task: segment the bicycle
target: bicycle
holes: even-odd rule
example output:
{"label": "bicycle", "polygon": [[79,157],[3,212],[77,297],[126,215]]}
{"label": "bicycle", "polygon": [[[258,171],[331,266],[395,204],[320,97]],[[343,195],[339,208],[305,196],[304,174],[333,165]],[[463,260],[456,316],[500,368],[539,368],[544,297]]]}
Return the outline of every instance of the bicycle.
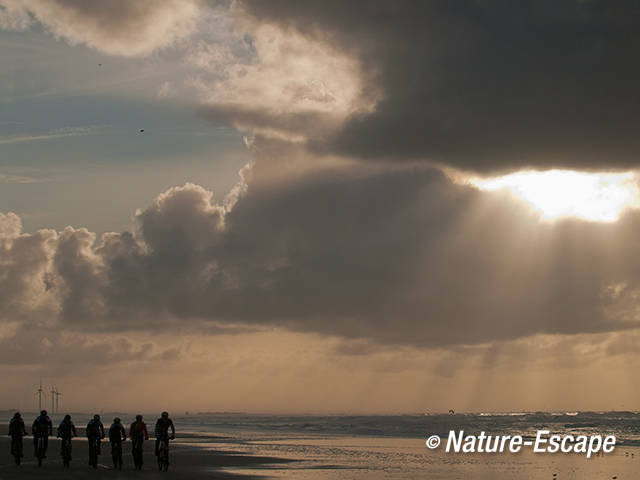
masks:
{"label": "bicycle", "polygon": [[21,464],[21,459],[23,455],[23,442],[21,437],[13,437],[11,445],[11,452],[14,457],[16,466]]}
{"label": "bicycle", "polygon": [[113,464],[115,469],[121,470],[123,462],[122,457],[122,442],[112,442],[112,458]]}
{"label": "bicycle", "polygon": [[61,449],[61,454],[63,462],[63,467],[68,468],[70,465],[72,446],[70,437],[62,438]]}
{"label": "bicycle", "polygon": [[92,437],[89,441],[89,464],[96,470],[98,462],[98,457],[100,450],[100,437]]}
{"label": "bicycle", "polygon": [[143,461],[143,438],[131,438],[132,446],[132,453],[134,461],[135,469],[140,470],[142,469]]}
{"label": "bicycle", "polygon": [[38,463],[38,467],[41,467],[43,458],[45,458],[46,454],[46,448],[45,444],[46,440],[46,436],[40,435],[39,434],[36,446],[36,455]]}
{"label": "bicycle", "polygon": [[159,441],[157,456],[158,466],[160,471],[168,471],[169,463],[169,437],[163,437],[165,438],[160,438]]}

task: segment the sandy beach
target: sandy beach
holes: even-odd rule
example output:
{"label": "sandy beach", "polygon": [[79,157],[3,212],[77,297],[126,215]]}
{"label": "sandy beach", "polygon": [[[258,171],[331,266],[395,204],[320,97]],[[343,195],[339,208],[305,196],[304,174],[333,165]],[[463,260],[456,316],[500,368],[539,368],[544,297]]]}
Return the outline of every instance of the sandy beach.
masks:
{"label": "sandy beach", "polygon": [[[226,450],[210,450],[197,446],[172,443],[170,454],[171,467],[168,473],[159,472],[153,453],[154,439],[144,443],[144,467],[141,473],[134,470],[128,440],[123,447],[123,469],[115,473],[112,469],[109,441],[103,441],[98,470],[93,470],[88,465],[88,450],[83,428],[78,430],[78,437],[73,440],[73,457],[70,469],[63,469],[60,454],[60,440],[50,437],[47,456],[42,467],[39,468],[33,455],[32,436],[24,437],[24,457],[22,466],[16,466],[10,452],[10,438],[7,434],[7,426],[3,425],[0,429],[0,480],[21,479],[48,479],[101,478],[116,478],[120,479],[135,478],[165,478],[169,475],[174,478],[195,479],[201,478],[216,479],[247,479],[256,477],[225,472],[220,469],[227,468],[240,468],[259,469],[264,466],[290,462],[281,458],[248,455]],[[189,440],[186,436],[179,440]]]}
{"label": "sandy beach", "polygon": [[[88,450],[83,428],[78,428],[78,436],[74,441],[71,469],[63,469],[59,453],[60,441],[51,439],[47,458],[42,468],[37,467],[33,454],[32,437],[26,437],[24,465],[17,467],[10,456],[6,422],[0,426],[0,480],[19,479],[151,478],[204,479],[239,479],[274,478],[289,480],[411,480],[427,477],[440,480],[535,480],[544,479],[569,480],[636,479],[640,457],[640,440],[638,436],[636,414],[629,412],[583,413],[578,416],[542,414],[484,416],[486,415],[318,416],[227,414],[198,414],[174,417],[179,435],[171,445],[169,473],[158,472],[153,451],[153,439],[145,444],[144,469],[140,473],[133,469],[129,441],[123,448],[123,471],[115,471],[111,468],[110,445],[104,441],[97,471],[88,466]],[[529,448],[517,453],[447,453],[443,445],[434,449],[426,448],[423,432],[441,432],[451,429],[472,432],[485,431],[519,433],[530,438],[531,432],[540,428],[564,434],[598,433],[617,436],[615,451],[586,458],[585,454],[535,453]],[[86,414],[76,414],[74,419],[91,418]]]}

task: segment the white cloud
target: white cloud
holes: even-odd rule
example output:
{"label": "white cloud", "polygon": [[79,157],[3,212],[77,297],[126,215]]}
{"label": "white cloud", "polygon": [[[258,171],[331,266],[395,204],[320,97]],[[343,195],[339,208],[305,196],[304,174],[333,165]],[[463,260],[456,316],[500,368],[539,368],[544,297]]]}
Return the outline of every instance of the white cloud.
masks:
{"label": "white cloud", "polygon": [[171,89],[171,83],[168,81],[164,81],[158,88],[157,92],[157,96],[160,98],[166,98],[170,95]]}
{"label": "white cloud", "polygon": [[0,3],[0,29],[13,30],[24,30],[32,26],[33,20],[24,6],[19,0],[2,0]]}
{"label": "white cloud", "polygon": [[171,46],[194,31],[199,11],[199,0],[112,0],[105,2],[97,0],[3,0],[0,4],[5,8],[0,14],[0,28],[27,29],[35,20],[55,36],[63,39],[74,45],[83,44],[111,55],[132,56],[147,55],[159,49]]}
{"label": "white cloud", "polygon": [[48,181],[48,179],[40,177],[41,178],[27,176],[4,173],[0,172],[0,183],[11,184],[23,184],[40,183]]}
{"label": "white cloud", "polygon": [[0,137],[0,145],[7,144],[21,143],[52,140],[68,137],[74,137],[98,134],[105,131],[104,127],[93,126],[88,127],[69,127],[52,130],[45,133],[37,134],[22,134]]}
{"label": "white cloud", "polygon": [[211,42],[203,38],[189,49],[187,60],[199,72],[188,82],[199,90],[202,100],[208,107],[206,116],[215,121],[227,121],[242,130],[249,130],[264,136],[300,141],[329,134],[351,115],[371,111],[377,98],[376,93],[370,90],[366,92],[359,63],[356,59],[324,42],[309,38],[296,31],[254,21],[240,9],[232,9],[225,16],[231,35],[225,42]]}

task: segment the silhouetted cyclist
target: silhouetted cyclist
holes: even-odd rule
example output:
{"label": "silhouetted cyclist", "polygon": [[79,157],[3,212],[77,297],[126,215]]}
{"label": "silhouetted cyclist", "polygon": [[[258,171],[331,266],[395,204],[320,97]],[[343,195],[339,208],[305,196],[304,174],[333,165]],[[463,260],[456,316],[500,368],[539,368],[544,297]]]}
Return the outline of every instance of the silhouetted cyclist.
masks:
{"label": "silhouetted cyclist", "polygon": [[16,412],[10,422],[9,427],[9,434],[11,437],[11,454],[15,459],[15,463],[19,465],[23,456],[23,437],[27,434],[24,422],[19,412]]}
{"label": "silhouetted cyclist", "polygon": [[[156,438],[155,447],[155,455],[158,455],[159,446],[161,440],[171,439],[175,438],[175,430],[174,425],[172,421],[169,417],[168,412],[164,411],[166,412],[162,412],[161,417],[157,420],[155,428],[155,434]],[[169,435],[169,428],[171,431],[171,435]]]}
{"label": "silhouetted cyclist", "polygon": [[[175,438],[175,429],[172,421],[167,412],[162,412],[161,417],[156,421],[155,432],[156,439],[155,446],[155,453],[158,462],[158,466],[161,471],[168,471],[169,465],[169,440]],[[171,434],[169,434],[169,429],[171,429]]]}
{"label": "silhouetted cyclist", "polygon": [[149,439],[146,425],[143,421],[143,415],[136,415],[136,421],[131,424],[129,434],[132,444],[132,453],[134,460],[135,468],[141,471],[143,463],[143,441]]}
{"label": "silhouetted cyclist", "polygon": [[97,468],[97,457],[101,452],[101,439],[105,438],[104,428],[99,415],[95,414],[93,418],[87,425],[86,430],[86,434],[89,444],[89,463],[93,468]]}
{"label": "silhouetted cyclist", "polygon": [[[42,410],[39,415],[34,421],[32,425],[32,429],[34,445],[34,456],[37,456],[39,460],[46,457],[46,453],[48,446],[48,436],[53,434],[52,422],[48,416],[46,410]],[[38,452],[38,444],[42,438],[42,451]]]}
{"label": "silhouetted cyclist", "polygon": [[63,466],[68,468],[70,463],[72,450],[72,438],[77,436],[76,429],[71,419],[71,416],[67,414],[59,425],[57,431],[57,435],[61,440],[61,456],[63,460]]}
{"label": "silhouetted cyclist", "polygon": [[121,422],[120,418],[116,417],[113,422],[109,430],[109,439],[111,444],[113,464],[115,469],[122,469],[122,442],[126,440],[127,437],[125,429]]}

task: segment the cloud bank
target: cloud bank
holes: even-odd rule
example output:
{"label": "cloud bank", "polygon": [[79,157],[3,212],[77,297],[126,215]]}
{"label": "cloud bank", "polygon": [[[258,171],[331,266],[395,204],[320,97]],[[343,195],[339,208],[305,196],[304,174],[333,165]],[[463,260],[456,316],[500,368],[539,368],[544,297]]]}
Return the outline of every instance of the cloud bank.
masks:
{"label": "cloud bank", "polygon": [[41,230],[32,234],[22,233],[18,216],[11,214],[0,216],[0,287],[4,293],[0,311],[4,322],[41,325],[85,332],[176,331],[186,328],[206,331],[219,325],[280,328],[370,340],[381,343],[427,347],[481,343],[544,334],[570,334],[624,330],[638,325],[634,304],[638,290],[636,230],[640,227],[640,215],[630,212],[617,223],[607,225],[568,220],[548,225],[526,206],[503,193],[489,193],[454,184],[436,169],[329,169],[285,184],[253,183],[250,192],[236,188],[232,198],[215,202],[211,193],[193,183],[170,189],[136,215],[137,231],[105,234],[99,241],[87,229]]}

